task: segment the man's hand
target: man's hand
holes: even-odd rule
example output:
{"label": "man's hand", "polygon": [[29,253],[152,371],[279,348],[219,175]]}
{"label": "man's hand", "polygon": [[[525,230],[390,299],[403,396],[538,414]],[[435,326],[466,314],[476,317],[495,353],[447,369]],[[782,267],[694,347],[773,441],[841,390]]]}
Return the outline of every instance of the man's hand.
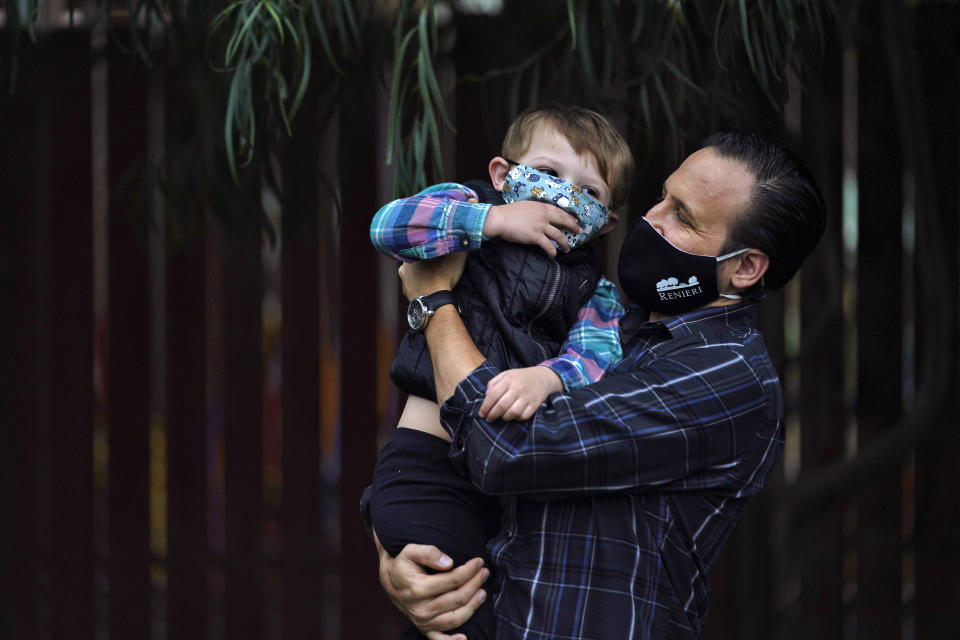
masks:
{"label": "man's hand", "polygon": [[533,201],[518,201],[510,204],[493,206],[488,211],[484,225],[483,233],[488,237],[498,237],[521,244],[536,245],[540,247],[551,257],[555,257],[558,249],[551,241],[555,241],[565,253],[570,249],[562,229],[566,229],[575,234],[581,231],[575,216],[551,204]]}
{"label": "man's hand", "polygon": [[562,391],[563,387],[561,379],[556,373],[546,366],[535,365],[531,367],[507,370],[500,373],[492,379],[488,385],[485,397],[479,411],[480,417],[488,421],[501,420],[529,420],[547,397],[552,393]]}
{"label": "man's hand", "polygon": [[[385,592],[396,607],[430,640],[467,640],[463,634],[449,635],[441,632],[459,627],[469,619],[486,598],[486,592],[480,587],[489,576],[489,570],[483,567],[483,559],[475,558],[453,570],[452,560],[434,546],[407,544],[395,558],[385,552],[374,531],[374,538],[380,558],[380,579]],[[435,574],[427,574],[425,568],[444,572]]]}
{"label": "man's hand", "polygon": [[408,300],[438,291],[452,289],[457,283],[462,275],[467,254],[463,252],[456,252],[428,260],[404,263],[399,267],[398,272],[402,282],[404,294]]}

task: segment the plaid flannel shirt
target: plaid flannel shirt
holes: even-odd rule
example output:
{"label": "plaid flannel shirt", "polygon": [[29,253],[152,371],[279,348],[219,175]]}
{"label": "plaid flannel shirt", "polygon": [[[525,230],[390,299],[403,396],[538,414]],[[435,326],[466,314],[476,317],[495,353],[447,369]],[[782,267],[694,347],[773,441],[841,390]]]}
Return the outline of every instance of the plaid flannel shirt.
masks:
{"label": "plaid flannel shirt", "polygon": [[628,339],[625,357],[598,382],[567,394],[554,394],[530,422],[486,422],[477,416],[488,381],[497,373],[486,362],[465,378],[441,410],[441,421],[452,437],[451,459],[483,492],[501,495],[504,508],[501,533],[487,545],[497,578],[495,601],[498,638],[555,639],[699,639],[707,609],[708,575],[748,496],[756,494],[783,451],[782,400],[778,378],[756,326],[755,300],[733,306],[713,308],[678,316],[661,323],[645,322]]}
{"label": "plaid flannel shirt", "polygon": [[[477,196],[471,188],[455,183],[443,183],[427,188],[414,196],[393,201],[385,205],[376,213],[370,228],[371,241],[381,254],[403,261],[430,259],[453,252],[478,248],[486,238],[482,231],[490,204],[466,202],[468,198]],[[609,365],[619,360],[623,353],[619,339],[619,320],[624,312],[616,286],[610,281],[601,277],[592,296],[580,310],[558,355],[539,364],[552,369],[561,379],[566,390],[579,388],[599,379]]]}

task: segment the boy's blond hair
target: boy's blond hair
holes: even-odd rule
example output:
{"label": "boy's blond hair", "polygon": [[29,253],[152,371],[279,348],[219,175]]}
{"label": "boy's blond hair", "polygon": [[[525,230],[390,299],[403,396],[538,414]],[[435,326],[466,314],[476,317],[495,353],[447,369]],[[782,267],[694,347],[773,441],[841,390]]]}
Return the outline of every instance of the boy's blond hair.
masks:
{"label": "boy's blond hair", "polygon": [[533,133],[539,124],[549,124],[564,136],[577,154],[591,153],[594,157],[600,174],[610,189],[611,195],[608,209],[615,211],[625,204],[631,187],[635,169],[633,157],[625,141],[604,116],[592,110],[574,105],[548,103],[529,107],[510,125],[502,144],[501,155],[505,158],[516,158],[522,156],[530,146]]}

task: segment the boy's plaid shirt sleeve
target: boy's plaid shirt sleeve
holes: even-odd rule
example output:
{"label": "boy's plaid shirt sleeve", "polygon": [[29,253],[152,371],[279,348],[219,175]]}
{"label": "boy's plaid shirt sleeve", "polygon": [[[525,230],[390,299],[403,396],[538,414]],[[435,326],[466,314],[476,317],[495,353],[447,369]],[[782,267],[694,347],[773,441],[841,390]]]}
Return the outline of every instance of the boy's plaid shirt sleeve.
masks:
{"label": "boy's plaid shirt sleeve", "polygon": [[467,187],[454,183],[443,183],[428,188],[412,197],[395,200],[383,206],[375,215],[370,227],[370,237],[374,246],[380,253],[405,262],[428,259],[454,252],[477,248],[485,238],[482,233],[489,204],[467,202],[468,197],[476,197],[476,193]]}
{"label": "boy's plaid shirt sleeve", "polygon": [[571,391],[587,385],[600,379],[607,368],[622,358],[622,348],[619,335],[619,321],[625,312],[615,284],[601,276],[593,295],[579,311],[577,320],[571,328],[567,339],[557,357],[540,363],[554,371],[561,378],[565,391]]}

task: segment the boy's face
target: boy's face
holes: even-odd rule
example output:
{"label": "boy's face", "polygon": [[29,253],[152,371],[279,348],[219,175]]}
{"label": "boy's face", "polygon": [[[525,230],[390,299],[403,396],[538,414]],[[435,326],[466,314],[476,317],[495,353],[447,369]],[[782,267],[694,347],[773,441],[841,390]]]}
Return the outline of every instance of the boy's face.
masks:
{"label": "boy's face", "polygon": [[[511,159],[519,163],[570,182],[577,186],[603,204],[609,206],[611,193],[609,187],[600,174],[594,155],[588,151],[578,155],[565,137],[549,124],[542,123],[537,125],[531,136],[529,148],[519,157]],[[491,172],[494,187],[498,190],[502,190],[503,180]]]}

